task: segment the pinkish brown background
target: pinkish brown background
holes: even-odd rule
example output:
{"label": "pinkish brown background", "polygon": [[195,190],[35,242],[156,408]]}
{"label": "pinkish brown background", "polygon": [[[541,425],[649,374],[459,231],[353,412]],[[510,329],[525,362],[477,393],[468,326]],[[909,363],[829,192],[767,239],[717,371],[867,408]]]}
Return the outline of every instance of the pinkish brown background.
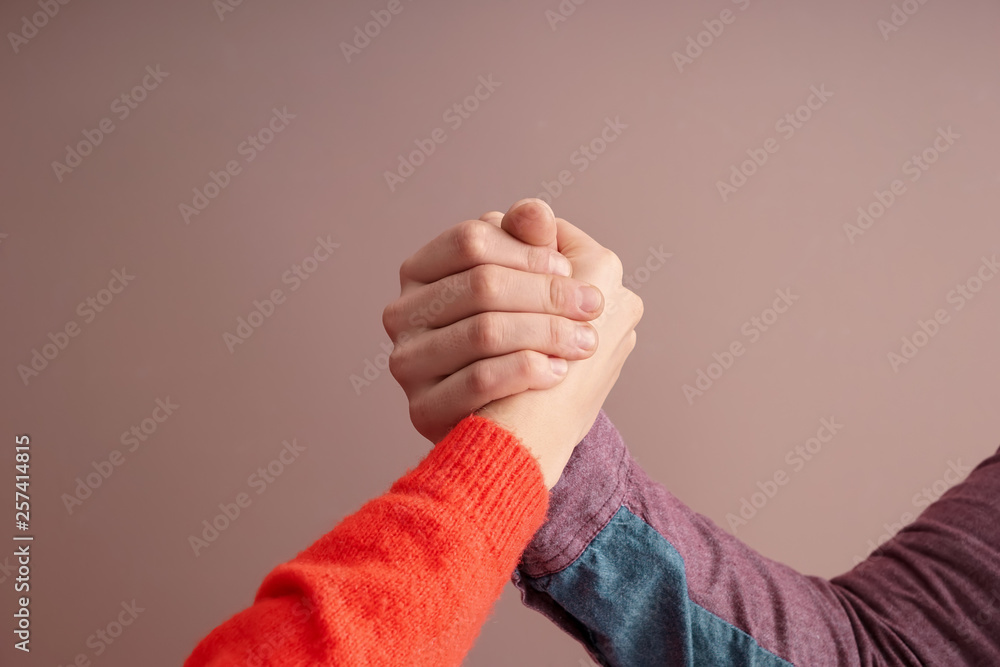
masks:
{"label": "pinkish brown background", "polygon": [[[11,545],[0,549],[3,665],[66,665],[83,653],[96,665],[178,665],[210,629],[250,603],[262,578],[390,484],[429,449],[409,423],[404,394],[384,369],[382,308],[397,296],[400,261],[450,225],[541,192],[567,170],[553,208],[618,253],[646,305],[639,343],[606,407],[641,464],[675,494],[767,555],[818,576],[842,573],[916,510],[920,495],[943,492],[950,466],[970,466],[997,449],[1000,280],[970,284],[971,301],[955,292],[1000,250],[1000,91],[998,80],[1000,5],[991,0],[909,1],[895,14],[890,0],[702,2],[410,2],[349,62],[342,49],[388,2],[70,2],[34,32],[22,22],[42,10],[35,0],[2,3],[3,216],[0,225],[3,498],[11,496],[14,434],[31,435],[32,637],[30,657],[13,650]],[[475,667],[588,665],[583,650],[539,615],[524,609],[509,585],[466,664]],[[253,503],[197,557],[188,539],[239,493],[249,491]],[[223,336],[276,288],[286,300],[231,353]],[[319,236],[341,246],[295,290],[281,276],[313,251]],[[384,177],[439,127],[447,139],[392,190]],[[240,170],[188,224],[180,210],[232,159]],[[144,610],[100,656],[91,636],[133,601]],[[89,497],[67,508],[66,497],[117,448],[124,459]],[[693,401],[683,393],[736,340],[747,349]],[[270,123],[274,108],[295,116],[249,163],[238,146]],[[247,480],[293,439],[306,449],[262,489]],[[724,200],[717,185],[766,144],[776,151]],[[154,415],[157,399],[179,405],[131,452],[120,435]],[[52,167],[107,118],[115,128],[69,171]],[[845,229],[897,179],[902,193],[866,231]],[[37,375],[23,374],[33,355],[74,322],[80,329]],[[941,309],[948,318],[905,365],[889,361]],[[808,461],[792,463],[826,417],[844,427]],[[498,84],[458,126],[446,111],[475,93],[481,76]],[[778,289],[799,297],[765,332],[751,322],[773,303]],[[124,118],[121,97],[148,78],[147,67],[167,73]],[[833,94],[802,114],[793,133],[777,122],[809,101],[812,86]],[[752,496],[781,470],[789,479],[772,497]],[[745,525],[729,523],[745,499],[761,505]],[[608,118],[627,126],[606,146],[597,141]],[[101,292],[122,268],[135,277],[117,294]],[[12,506],[4,504],[0,543],[15,535]],[[114,296],[99,314],[77,304]],[[910,161],[928,149],[926,171]],[[672,255],[658,266],[650,248]],[[593,161],[576,151],[593,144]]]}

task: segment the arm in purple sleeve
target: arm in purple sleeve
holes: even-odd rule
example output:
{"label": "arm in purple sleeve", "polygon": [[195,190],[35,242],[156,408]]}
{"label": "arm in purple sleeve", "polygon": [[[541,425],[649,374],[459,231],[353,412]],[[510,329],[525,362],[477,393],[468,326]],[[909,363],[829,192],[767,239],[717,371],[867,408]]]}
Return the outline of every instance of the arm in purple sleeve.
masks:
{"label": "arm in purple sleeve", "polygon": [[706,517],[697,514],[646,475],[630,455],[617,430],[602,411],[589,434],[576,449],[550,499],[549,519],[528,547],[513,578],[526,605],[543,613],[584,645],[599,664],[635,667],[645,665],[1000,665],[1000,452],[989,458],[870,557],[850,571],[831,580],[803,575],[752,550]]}

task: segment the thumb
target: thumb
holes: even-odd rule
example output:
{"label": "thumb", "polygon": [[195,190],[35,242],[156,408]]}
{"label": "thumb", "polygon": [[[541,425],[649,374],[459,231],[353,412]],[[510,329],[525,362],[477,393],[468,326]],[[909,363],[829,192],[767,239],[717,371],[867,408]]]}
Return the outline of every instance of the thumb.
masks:
{"label": "thumb", "polygon": [[601,246],[594,239],[577,227],[562,218],[555,218],[555,226],[557,233],[557,250],[571,261],[595,250],[599,250]]}
{"label": "thumb", "polygon": [[530,245],[544,247],[558,251],[556,218],[550,206],[542,200],[537,198],[521,199],[513,205],[503,217],[500,225],[502,229],[515,238]]}

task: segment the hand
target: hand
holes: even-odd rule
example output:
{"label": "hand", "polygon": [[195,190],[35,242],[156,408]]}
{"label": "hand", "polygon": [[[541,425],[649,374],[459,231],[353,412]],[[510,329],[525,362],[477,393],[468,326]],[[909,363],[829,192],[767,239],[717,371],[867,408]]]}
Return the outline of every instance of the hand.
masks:
{"label": "hand", "polygon": [[[602,313],[603,295],[590,284],[570,277],[574,267],[556,250],[556,223],[552,209],[539,199],[525,199],[514,204],[505,215],[494,213],[453,226],[404,262],[400,270],[401,296],[385,308],[382,322],[394,345],[389,361],[390,371],[408,396],[410,416],[416,430],[436,444],[458,421],[491,401],[530,389],[546,389],[564,380],[568,360],[582,360],[592,355],[597,344],[596,330],[587,322]],[[499,224],[532,240],[529,245],[500,228]]]}
{"label": "hand", "polygon": [[491,402],[478,412],[515,434],[539,461],[547,488],[551,489],[557,482],[574,448],[590,430],[608,394],[618,378],[625,360],[637,343],[635,328],[643,314],[642,300],[622,285],[622,263],[613,252],[601,246],[585,233],[564,220],[557,218],[558,250],[573,263],[575,277],[588,281],[600,288],[607,300],[602,314],[592,322],[601,339],[595,354],[586,359],[570,361],[567,376],[561,383],[542,390],[532,389]]}

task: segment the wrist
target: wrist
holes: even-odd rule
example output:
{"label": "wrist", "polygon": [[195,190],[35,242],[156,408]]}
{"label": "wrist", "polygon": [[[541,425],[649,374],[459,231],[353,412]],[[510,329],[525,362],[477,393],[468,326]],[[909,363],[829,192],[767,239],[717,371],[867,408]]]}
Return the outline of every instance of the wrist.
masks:
{"label": "wrist", "polygon": [[565,447],[555,444],[555,437],[529,425],[541,423],[524,414],[513,405],[497,405],[507,399],[501,399],[476,411],[477,415],[487,418],[513,435],[517,440],[532,456],[540,466],[545,486],[550,490],[556,485],[572,453],[572,447]]}

